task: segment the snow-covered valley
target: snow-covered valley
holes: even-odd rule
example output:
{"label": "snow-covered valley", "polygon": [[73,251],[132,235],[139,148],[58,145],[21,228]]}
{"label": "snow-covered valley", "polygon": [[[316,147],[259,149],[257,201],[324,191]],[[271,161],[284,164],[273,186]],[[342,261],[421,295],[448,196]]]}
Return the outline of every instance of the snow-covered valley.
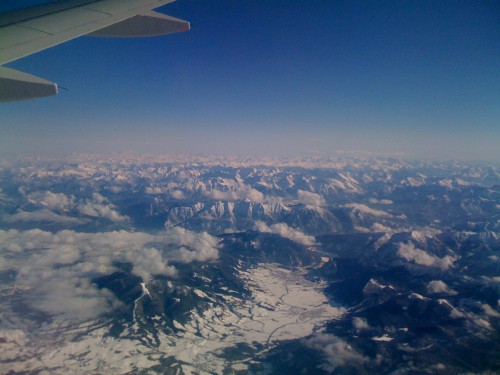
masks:
{"label": "snow-covered valley", "polygon": [[[208,300],[209,308],[200,313],[193,309],[186,324],[173,322],[178,331],[175,335],[168,335],[160,330],[148,334],[158,336],[158,346],[153,348],[129,337],[141,325],[140,318],[134,315],[135,321],[118,337],[109,337],[106,323],[90,322],[74,327],[55,327],[49,324],[41,329],[36,334],[15,330],[1,332],[2,350],[1,358],[4,370],[17,372],[46,370],[53,374],[76,373],[133,373],[146,369],[161,369],[160,373],[176,373],[176,369],[181,369],[184,374],[208,373],[221,373],[231,369],[235,371],[244,370],[261,354],[272,348],[277,342],[305,337],[320,329],[325,323],[342,315],[343,308],[333,307],[323,292],[325,285],[307,280],[303,269],[285,269],[276,264],[258,264],[254,267],[237,272],[252,295],[250,300],[219,294],[216,299],[209,297],[201,290],[194,291]],[[148,288],[143,284],[143,293],[138,299],[149,298]],[[233,359],[227,353],[236,352]],[[157,316],[156,320],[160,323],[163,317]]]}

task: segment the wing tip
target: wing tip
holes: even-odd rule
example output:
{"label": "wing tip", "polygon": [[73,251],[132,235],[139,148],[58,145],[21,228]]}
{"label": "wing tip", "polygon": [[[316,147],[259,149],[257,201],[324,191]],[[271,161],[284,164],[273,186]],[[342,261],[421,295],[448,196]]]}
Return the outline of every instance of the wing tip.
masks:
{"label": "wing tip", "polygon": [[9,102],[33,99],[56,95],[57,95],[59,91],[56,83],[48,81],[39,77],[12,69],[0,66],[0,102]]}

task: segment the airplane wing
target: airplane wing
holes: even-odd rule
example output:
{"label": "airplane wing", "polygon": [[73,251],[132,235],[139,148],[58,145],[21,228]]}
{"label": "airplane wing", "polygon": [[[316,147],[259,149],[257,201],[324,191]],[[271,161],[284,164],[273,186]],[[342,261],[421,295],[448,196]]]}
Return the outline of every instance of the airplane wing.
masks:
{"label": "airplane wing", "polygon": [[1,66],[7,63],[84,35],[90,35],[102,37],[136,37],[162,35],[189,30],[190,26],[188,22],[152,11],[153,9],[172,2],[176,0],[69,0],[0,14],[0,101],[12,101],[42,97],[57,94],[57,85],[41,78]]}

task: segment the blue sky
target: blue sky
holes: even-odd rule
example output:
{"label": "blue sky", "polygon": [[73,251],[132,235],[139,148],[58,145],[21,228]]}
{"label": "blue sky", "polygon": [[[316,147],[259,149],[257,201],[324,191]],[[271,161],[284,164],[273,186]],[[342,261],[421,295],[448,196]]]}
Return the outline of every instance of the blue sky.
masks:
{"label": "blue sky", "polygon": [[[225,0],[181,0],[163,7],[158,11],[191,21],[192,31],[149,39],[108,39],[83,37],[12,63],[7,66],[49,79],[68,89],[54,97],[25,102],[2,104],[0,108],[0,153],[63,153],[77,151],[191,152],[195,153],[292,154],[308,152],[365,151],[380,153],[403,153],[410,157],[500,160],[500,1],[398,1],[266,0],[241,2]],[[14,2],[0,1],[5,9]]]}

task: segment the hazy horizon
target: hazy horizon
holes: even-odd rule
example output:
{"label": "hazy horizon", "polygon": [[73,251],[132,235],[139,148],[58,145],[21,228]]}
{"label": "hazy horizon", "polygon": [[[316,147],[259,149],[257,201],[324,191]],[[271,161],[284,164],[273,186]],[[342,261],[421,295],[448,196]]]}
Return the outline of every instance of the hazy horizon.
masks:
{"label": "hazy horizon", "polygon": [[[192,29],[185,33],[147,39],[115,39],[83,37],[8,64],[12,67],[56,82],[62,87],[59,95],[50,98],[0,105],[0,154],[65,154],[73,152],[139,152],[275,154],[336,151],[343,150],[405,155],[418,158],[500,161],[500,74],[498,68],[500,56],[499,2],[444,2],[298,1],[235,3],[230,1],[206,2],[195,0],[180,0],[157,9],[164,13],[191,21]],[[25,5],[40,1],[24,0]]]}

